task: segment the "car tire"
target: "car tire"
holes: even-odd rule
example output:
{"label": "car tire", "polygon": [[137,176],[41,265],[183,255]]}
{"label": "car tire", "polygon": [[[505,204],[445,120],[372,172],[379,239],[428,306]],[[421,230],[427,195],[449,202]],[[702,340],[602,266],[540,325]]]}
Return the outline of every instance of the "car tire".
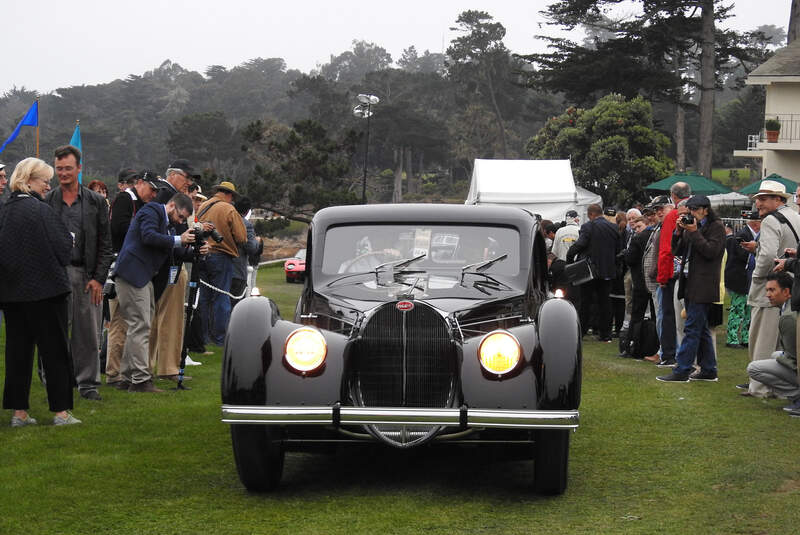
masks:
{"label": "car tire", "polygon": [[540,430],[537,434],[534,461],[534,491],[540,494],[549,495],[559,495],[565,492],[567,485],[570,430]]}
{"label": "car tire", "polygon": [[231,435],[235,462],[240,480],[250,492],[265,492],[275,489],[278,485],[282,475],[285,453],[282,443],[273,436],[274,431],[263,425],[231,424]]}

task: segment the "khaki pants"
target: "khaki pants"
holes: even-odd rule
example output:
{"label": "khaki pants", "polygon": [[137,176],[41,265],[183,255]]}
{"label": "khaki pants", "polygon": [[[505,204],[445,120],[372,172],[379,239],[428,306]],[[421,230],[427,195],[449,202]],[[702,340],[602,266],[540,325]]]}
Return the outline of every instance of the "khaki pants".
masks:
{"label": "khaki pants", "polygon": [[[764,307],[752,306],[751,311],[751,322],[749,332],[749,354],[752,361],[770,358],[776,348],[778,339],[780,312],[778,307]],[[757,397],[765,397],[771,395],[771,390],[765,385],[751,378],[749,392]]]}
{"label": "khaki pants", "polygon": [[181,269],[176,283],[167,286],[157,302],[154,316],[150,333],[149,352],[149,366],[158,376],[173,375],[178,374],[183,344],[184,330],[184,312],[185,294],[188,281],[187,269]]}
{"label": "khaki pants", "polygon": [[121,380],[119,373],[120,367],[120,363],[127,335],[127,331],[128,327],[126,322],[119,311],[119,302],[118,298],[109,300],[109,308],[110,318],[108,330],[108,335],[106,365],[106,383],[112,384]]}

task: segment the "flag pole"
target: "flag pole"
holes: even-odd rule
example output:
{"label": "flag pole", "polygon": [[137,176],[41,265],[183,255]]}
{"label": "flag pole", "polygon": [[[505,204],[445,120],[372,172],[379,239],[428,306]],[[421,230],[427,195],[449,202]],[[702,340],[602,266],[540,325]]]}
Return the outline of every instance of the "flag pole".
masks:
{"label": "flag pole", "polygon": [[[37,119],[36,132],[36,158],[40,158],[40,135],[39,122]],[[36,99],[37,107],[37,111],[38,109],[39,98]]]}

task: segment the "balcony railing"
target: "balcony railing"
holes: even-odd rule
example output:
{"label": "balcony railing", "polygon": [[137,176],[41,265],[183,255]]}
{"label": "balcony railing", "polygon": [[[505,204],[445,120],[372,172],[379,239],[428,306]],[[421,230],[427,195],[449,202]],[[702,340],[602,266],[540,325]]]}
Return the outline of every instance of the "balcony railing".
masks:
{"label": "balcony railing", "polygon": [[[778,138],[778,143],[790,143],[800,141],[800,114],[779,114],[769,116],[764,119],[777,119],[781,124],[781,126]],[[766,138],[763,136],[762,140]]]}

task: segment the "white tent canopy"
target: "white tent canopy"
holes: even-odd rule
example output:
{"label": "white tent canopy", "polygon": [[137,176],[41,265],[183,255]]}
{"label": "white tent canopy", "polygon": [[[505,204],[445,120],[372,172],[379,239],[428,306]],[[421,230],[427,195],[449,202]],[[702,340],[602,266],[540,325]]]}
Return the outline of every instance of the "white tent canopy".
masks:
{"label": "white tent canopy", "polygon": [[708,198],[711,204],[711,206],[715,208],[719,206],[735,206],[750,207],[753,202],[749,196],[736,192],[729,192],[729,193],[709,195]]}
{"label": "white tent canopy", "polygon": [[553,221],[563,220],[566,212],[572,209],[577,210],[584,221],[586,207],[593,202],[601,203],[600,196],[575,186],[569,160],[491,160],[475,159],[470,189],[465,204],[481,204],[502,205],[522,207]]}

